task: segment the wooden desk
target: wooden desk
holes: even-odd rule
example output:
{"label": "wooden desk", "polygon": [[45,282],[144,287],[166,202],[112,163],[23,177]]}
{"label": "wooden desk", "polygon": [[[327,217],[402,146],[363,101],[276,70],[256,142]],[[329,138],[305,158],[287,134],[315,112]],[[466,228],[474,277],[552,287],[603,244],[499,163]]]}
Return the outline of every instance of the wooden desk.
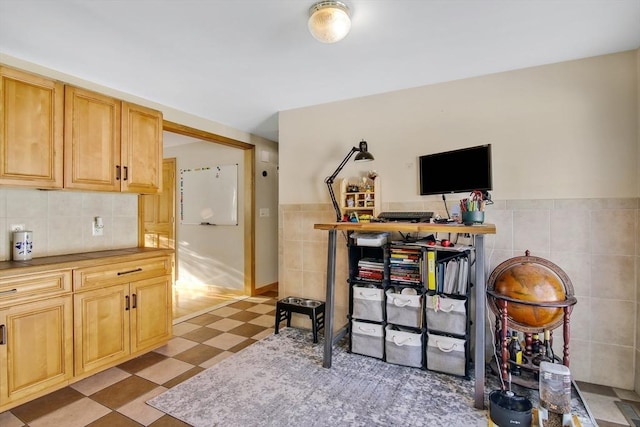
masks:
{"label": "wooden desk", "polygon": [[484,224],[471,226],[424,223],[403,223],[399,222],[379,223],[362,223],[342,222],[338,223],[315,224],[314,229],[327,230],[329,234],[328,245],[324,335],[325,339],[323,365],[326,369],[331,367],[333,342],[333,328],[335,281],[336,249],[337,230],[348,231],[371,232],[434,233],[466,233],[475,235],[476,260],[475,265],[475,318],[474,322],[475,334],[474,372],[475,382],[475,408],[484,409],[485,357],[484,348],[486,287],[484,265],[484,234],[496,234],[495,224]]}

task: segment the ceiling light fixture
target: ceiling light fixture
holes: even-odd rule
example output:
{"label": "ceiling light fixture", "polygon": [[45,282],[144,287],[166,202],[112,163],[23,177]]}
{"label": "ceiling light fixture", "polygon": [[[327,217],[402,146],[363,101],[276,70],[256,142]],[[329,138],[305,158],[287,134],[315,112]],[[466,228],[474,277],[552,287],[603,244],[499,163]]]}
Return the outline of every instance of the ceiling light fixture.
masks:
{"label": "ceiling light fixture", "polygon": [[348,7],[343,3],[339,1],[321,1],[311,6],[309,12],[308,28],[314,38],[324,43],[334,43],[344,38],[350,30],[351,24]]}

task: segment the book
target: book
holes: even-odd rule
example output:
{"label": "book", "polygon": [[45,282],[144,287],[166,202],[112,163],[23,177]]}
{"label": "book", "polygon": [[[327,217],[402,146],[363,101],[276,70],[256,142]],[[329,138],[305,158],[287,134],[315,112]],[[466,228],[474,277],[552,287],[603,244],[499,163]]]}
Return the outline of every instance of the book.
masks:
{"label": "book", "polygon": [[435,251],[429,250],[427,252],[427,286],[428,290],[436,290],[436,268],[435,255]]}

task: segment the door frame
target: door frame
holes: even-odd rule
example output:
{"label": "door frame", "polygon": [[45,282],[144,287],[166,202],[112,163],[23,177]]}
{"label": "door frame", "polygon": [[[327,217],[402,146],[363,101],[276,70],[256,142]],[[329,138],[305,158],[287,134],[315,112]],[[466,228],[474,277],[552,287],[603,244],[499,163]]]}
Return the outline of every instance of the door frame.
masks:
{"label": "door frame", "polygon": [[[170,249],[173,249],[175,254],[176,218],[177,213],[176,202],[176,193],[175,189],[176,175],[176,164],[177,162],[175,157],[162,158],[162,170],[164,175],[165,165],[169,165],[170,172],[173,176],[173,184],[171,187],[173,190],[171,207],[172,215],[171,220]],[[139,221],[138,230],[138,239],[140,243],[139,246],[146,247],[148,243],[146,237],[147,226],[145,224],[146,205],[145,201],[147,197],[160,197],[160,194],[138,194],[138,217]],[[166,177],[162,176],[162,189],[161,193],[164,194],[166,189],[164,185],[164,181]],[[173,265],[173,272],[176,278],[177,276],[177,265]],[[157,247],[162,247],[158,245]]]}
{"label": "door frame", "polygon": [[[170,132],[203,140],[209,142],[243,150],[243,177],[244,185],[242,189],[243,202],[244,250],[244,295],[256,296],[255,278],[256,274],[255,259],[255,146],[250,144],[246,143],[205,131],[164,120],[163,125],[163,131]],[[144,227],[144,216],[139,214],[138,227]],[[179,246],[176,241],[175,257],[177,262]],[[138,241],[139,246],[144,246],[144,236]],[[176,221],[174,221],[174,237],[178,240],[175,232]],[[175,206],[177,211],[177,202]]]}

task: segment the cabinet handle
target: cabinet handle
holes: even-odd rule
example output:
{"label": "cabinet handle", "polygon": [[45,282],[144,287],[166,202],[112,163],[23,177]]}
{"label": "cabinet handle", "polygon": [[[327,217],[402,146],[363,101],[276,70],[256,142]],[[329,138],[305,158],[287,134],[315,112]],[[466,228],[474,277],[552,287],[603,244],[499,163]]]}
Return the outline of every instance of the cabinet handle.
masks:
{"label": "cabinet handle", "polygon": [[120,180],[120,167],[118,164],[116,167],[116,180]]}
{"label": "cabinet handle", "polygon": [[118,272],[117,274],[118,276],[123,275],[129,274],[137,272],[143,271],[143,269],[139,267],[140,268],[138,268],[131,270],[122,272]]}
{"label": "cabinet handle", "polygon": [[134,292],[134,294],[132,294],[132,301],[133,301],[132,305],[132,309],[138,308],[137,307],[137,296]]}
{"label": "cabinet handle", "polygon": [[125,297],[125,311],[128,311],[130,308],[130,300],[128,295],[126,296]]}
{"label": "cabinet handle", "polygon": [[0,345],[6,345],[7,343],[6,329],[6,325],[2,324],[0,327],[1,332],[0,335]]}
{"label": "cabinet handle", "polygon": [[11,290],[0,291],[0,295],[12,294],[17,292],[17,289],[9,289]]}
{"label": "cabinet handle", "polygon": [[124,175],[123,179],[125,182],[128,178],[128,167],[126,166],[123,167]]}

